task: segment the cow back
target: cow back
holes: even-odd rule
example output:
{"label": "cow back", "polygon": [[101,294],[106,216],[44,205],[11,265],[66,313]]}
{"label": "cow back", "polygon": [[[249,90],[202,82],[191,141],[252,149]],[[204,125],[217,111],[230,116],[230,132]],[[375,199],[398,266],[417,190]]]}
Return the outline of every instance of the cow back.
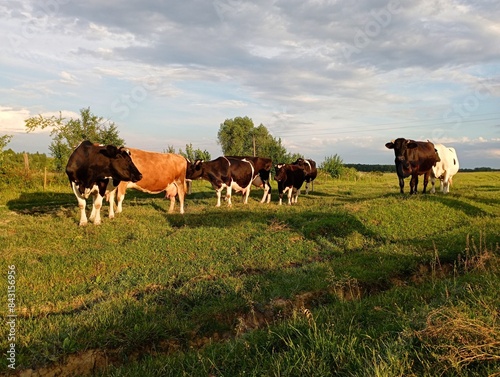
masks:
{"label": "cow back", "polygon": [[168,186],[174,182],[180,183],[184,187],[186,175],[186,159],[182,156],[177,154],[152,152],[133,148],[129,148],[132,160],[136,166],[142,172],[142,179],[131,186],[152,193],[158,193],[166,190]]}

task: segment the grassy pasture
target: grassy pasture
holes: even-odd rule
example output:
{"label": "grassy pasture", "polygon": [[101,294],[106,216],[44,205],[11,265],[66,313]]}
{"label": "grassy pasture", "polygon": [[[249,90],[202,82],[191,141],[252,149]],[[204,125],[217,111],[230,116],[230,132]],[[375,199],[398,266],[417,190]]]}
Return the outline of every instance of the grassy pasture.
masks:
{"label": "grassy pasture", "polygon": [[[29,370],[58,375],[147,376],[488,376],[500,376],[500,343],[499,316],[500,173],[458,173],[449,195],[400,195],[396,174],[362,174],[355,180],[337,180],[320,173],[312,193],[300,196],[296,206],[278,206],[276,184],[272,204],[259,204],[262,190],[254,190],[247,206],[235,196],[232,208],[215,208],[215,192],[203,181],[194,182],[192,194],[186,198],[186,214],[167,214],[169,203],[160,195],[152,196],[128,190],[123,213],[109,221],[105,205],[102,226],[78,227],[79,211],[69,185],[51,185],[44,191],[35,187],[16,191],[16,186],[0,189],[0,254],[3,278],[6,286],[8,266],[16,266],[16,372],[31,375]],[[8,350],[8,326],[3,325],[1,341],[2,350]],[[0,373],[9,374],[7,355],[0,360]],[[0,309],[7,316],[6,289]]]}

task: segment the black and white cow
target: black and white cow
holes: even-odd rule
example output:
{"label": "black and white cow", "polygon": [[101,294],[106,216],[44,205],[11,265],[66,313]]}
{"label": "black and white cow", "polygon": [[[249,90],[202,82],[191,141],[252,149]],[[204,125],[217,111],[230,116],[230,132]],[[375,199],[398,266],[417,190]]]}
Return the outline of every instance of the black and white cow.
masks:
{"label": "black and white cow", "polygon": [[289,164],[279,164],[275,166],[276,173],[274,178],[278,183],[279,201],[279,205],[283,205],[282,204],[283,193],[288,193],[288,204],[297,203],[299,193],[302,185],[305,180],[306,173],[305,173],[304,169],[297,165]]}
{"label": "black and white cow", "polygon": [[[84,141],[74,150],[69,159],[66,168],[66,172],[74,193],[77,199],[80,210],[80,225],[86,225],[88,222],[85,210],[86,204],[86,200],[91,194],[93,197],[93,206],[89,219],[97,225],[101,223],[100,210],[102,206],[103,197],[116,188],[120,181],[129,181],[134,182],[138,181],[143,177],[132,161],[128,150],[111,145],[106,146],[94,144],[87,140]],[[109,215],[110,219],[114,217],[114,212],[113,203],[111,203]]]}
{"label": "black and white cow", "polygon": [[313,181],[317,176],[317,170],[316,163],[314,160],[310,159],[304,159],[300,158],[293,162],[293,165],[296,165],[304,169],[305,174],[306,190],[306,195],[308,194],[309,190],[309,183],[311,183],[311,190],[314,191],[314,185]]}
{"label": "black and white cow", "polygon": [[399,138],[384,145],[389,149],[393,149],[395,154],[395,162],[396,170],[399,180],[400,192],[404,193],[404,178],[411,176],[410,187],[410,194],[417,194],[418,175],[424,175],[424,182],[423,193],[426,193],[426,188],[433,168],[440,159],[433,143],[429,141],[425,142],[421,141],[408,140],[403,138]]}
{"label": "black and white cow", "polygon": [[254,169],[254,178],[252,184],[257,187],[264,189],[264,193],[260,203],[268,202],[269,204],[271,197],[270,172],[273,166],[270,158],[257,157],[249,156],[225,156],[231,158],[236,158],[242,160],[250,161],[253,165]]}
{"label": "black and white cow", "polygon": [[208,180],[216,191],[217,197],[217,207],[221,206],[221,191],[226,188],[226,198],[228,206],[232,205],[231,199],[232,189],[239,193],[241,190],[243,197],[243,202],[247,204],[251,186],[254,179],[254,168],[252,163],[245,159],[240,159],[222,156],[214,160],[210,161],[197,160],[189,166],[186,172],[186,178],[191,180],[198,179]]}

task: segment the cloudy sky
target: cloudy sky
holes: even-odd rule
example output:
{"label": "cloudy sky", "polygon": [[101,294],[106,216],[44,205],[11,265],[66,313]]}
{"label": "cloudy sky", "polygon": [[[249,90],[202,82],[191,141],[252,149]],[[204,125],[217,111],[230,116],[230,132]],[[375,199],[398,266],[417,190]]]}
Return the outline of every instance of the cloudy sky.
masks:
{"label": "cloudy sky", "polygon": [[191,142],[195,148],[207,149],[214,159],[222,153],[217,143],[217,130],[226,118],[249,116],[256,126],[263,123],[275,137],[280,137],[287,150],[322,162],[326,156],[337,154],[347,163],[393,163],[393,152],[385,148],[384,143],[399,137],[430,141],[456,147],[462,167],[488,166],[500,168],[500,4],[497,0],[470,1],[464,0],[308,0],[160,0],[144,1],[122,0],[0,0],[0,135],[14,135],[9,147],[17,151],[47,152],[50,139],[48,131],[25,134],[24,119],[39,114],[46,116],[62,112],[63,116],[77,118],[80,110],[89,107],[94,114],[113,121],[129,146],[161,152],[171,145],[178,149]]}

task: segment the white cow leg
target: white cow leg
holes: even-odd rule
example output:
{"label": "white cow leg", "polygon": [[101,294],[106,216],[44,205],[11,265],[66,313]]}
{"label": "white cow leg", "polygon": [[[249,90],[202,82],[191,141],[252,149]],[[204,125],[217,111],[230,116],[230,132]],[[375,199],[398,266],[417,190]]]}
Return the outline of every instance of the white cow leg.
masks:
{"label": "white cow leg", "polygon": [[112,219],[115,217],[114,207],[115,203],[115,196],[117,189],[118,188],[116,188],[109,192],[109,197],[108,195],[109,201],[109,218]]}
{"label": "white cow leg", "polygon": [[123,209],[122,208],[122,204],[124,200],[125,194],[120,195],[117,188],[116,193],[116,200],[117,204],[116,213],[121,213]]}
{"label": "white cow leg", "polygon": [[100,225],[101,223],[100,211],[102,206],[103,197],[98,193],[94,195],[94,200],[92,212],[90,218],[91,222],[92,220],[95,225]]}
{"label": "white cow leg", "polygon": [[443,189],[443,193],[446,194],[449,192],[449,181],[447,177],[445,177],[445,179],[443,181],[442,185]]}
{"label": "white cow leg", "polygon": [[72,188],[75,195],[77,199],[79,210],[80,208],[80,221],[78,225],[83,226],[87,225],[88,222],[86,214],[86,201],[80,194],[74,182],[72,182]]}
{"label": "white cow leg", "polygon": [[286,190],[289,192],[287,193],[288,199],[288,205],[289,205],[293,204],[291,203],[292,195],[292,190],[288,188]]}
{"label": "white cow leg", "polygon": [[435,193],[435,177],[431,177],[431,188],[430,193],[433,194]]}
{"label": "white cow leg", "polygon": [[230,185],[226,187],[226,194],[227,206],[232,206],[231,195],[232,197],[232,189],[231,185]]}
{"label": "white cow leg", "polygon": [[267,201],[268,204],[270,201],[269,188],[267,184],[264,184],[264,193],[262,198],[260,202],[263,203]]}
{"label": "white cow leg", "polygon": [[221,205],[221,193],[223,189],[223,187],[220,187],[222,188],[216,189],[217,201],[216,207],[220,207]]}
{"label": "white cow leg", "polygon": [[183,185],[180,185],[182,186],[178,186],[178,194],[180,209],[180,214],[184,214],[184,205],[185,193],[184,188],[187,186]]}
{"label": "white cow leg", "polygon": [[248,203],[248,199],[250,192],[250,186],[249,186],[246,191],[247,192],[244,192],[243,200],[244,204],[247,204]]}

